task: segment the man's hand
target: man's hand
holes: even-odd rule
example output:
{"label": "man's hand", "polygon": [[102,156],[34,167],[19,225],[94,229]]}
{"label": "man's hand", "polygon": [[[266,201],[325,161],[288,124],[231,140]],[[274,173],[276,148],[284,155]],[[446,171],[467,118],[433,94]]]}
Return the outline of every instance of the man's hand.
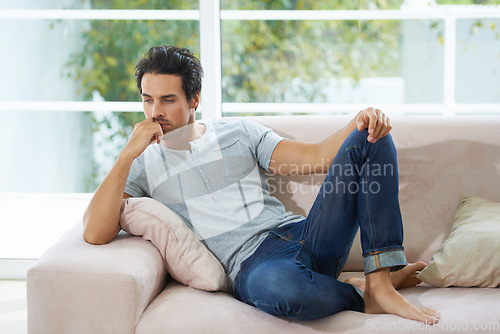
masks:
{"label": "man's hand", "polygon": [[152,143],[156,141],[159,144],[163,135],[163,133],[160,124],[156,122],[153,118],[146,118],[146,119],[136,124],[134,128],[133,132],[127,144],[121,153],[125,153],[134,159],[144,152],[145,149]]}
{"label": "man's hand", "polygon": [[369,142],[374,143],[379,139],[387,135],[391,131],[392,127],[390,124],[390,120],[381,110],[370,107],[366,109],[359,112],[355,118],[356,124],[358,131],[361,131],[367,128],[369,135],[367,139]]}

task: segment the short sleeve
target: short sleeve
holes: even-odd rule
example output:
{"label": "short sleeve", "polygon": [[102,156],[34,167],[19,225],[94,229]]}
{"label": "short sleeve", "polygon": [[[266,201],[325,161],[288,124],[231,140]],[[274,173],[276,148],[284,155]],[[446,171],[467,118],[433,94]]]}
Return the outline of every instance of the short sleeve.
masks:
{"label": "short sleeve", "polygon": [[143,156],[141,155],[133,161],[127,180],[124,192],[134,197],[149,197],[146,190],[147,190],[148,186],[143,160]]}
{"label": "short sleeve", "polygon": [[255,153],[259,163],[262,168],[269,172],[269,167],[271,160],[272,155],[277,144],[284,139],[284,138],[275,133],[273,130],[258,123],[252,121],[244,120],[243,122],[245,127],[254,146]]}

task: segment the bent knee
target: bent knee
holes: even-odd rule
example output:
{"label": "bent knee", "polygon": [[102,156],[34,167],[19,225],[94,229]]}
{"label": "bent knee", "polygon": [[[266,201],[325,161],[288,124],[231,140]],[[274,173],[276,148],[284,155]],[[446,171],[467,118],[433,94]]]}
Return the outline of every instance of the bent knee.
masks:
{"label": "bent knee", "polygon": [[250,301],[254,305],[267,313],[277,316],[286,316],[292,319],[304,309],[311,302],[310,298],[316,293],[312,293],[311,289],[317,289],[310,269],[299,264],[283,265],[274,264],[262,265],[254,270],[247,280],[247,290]]}

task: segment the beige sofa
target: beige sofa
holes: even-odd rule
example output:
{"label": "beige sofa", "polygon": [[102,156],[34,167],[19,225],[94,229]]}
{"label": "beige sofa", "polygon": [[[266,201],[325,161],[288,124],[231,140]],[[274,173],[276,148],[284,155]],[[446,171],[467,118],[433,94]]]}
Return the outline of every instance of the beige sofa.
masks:
{"label": "beige sofa", "polygon": [[[238,301],[228,293],[200,291],[180,284],[168,277],[159,253],[150,242],[121,232],[110,244],[99,246],[87,245],[82,238],[82,225],[79,221],[29,270],[27,286],[29,333],[225,333],[332,333],[415,332],[456,333],[465,332],[486,333],[500,332],[500,290],[496,288],[435,288],[426,284],[401,290],[402,294],[415,303],[431,307],[441,312],[441,322],[433,328],[392,315],[371,315],[349,311],[311,322],[299,323],[271,316]],[[457,117],[435,116],[394,117],[392,135],[398,151],[400,179],[400,200],[404,224],[405,245],[408,262],[428,261],[448,236],[462,193],[500,202],[500,116]],[[255,120],[274,129],[280,134],[290,138],[319,141],[346,123],[350,117],[338,116],[284,116],[280,117],[254,117]],[[314,199],[316,190],[324,175],[274,178],[270,181],[282,192],[276,195],[295,213],[306,214]],[[357,275],[363,269],[359,241],[356,241],[342,276]]]}

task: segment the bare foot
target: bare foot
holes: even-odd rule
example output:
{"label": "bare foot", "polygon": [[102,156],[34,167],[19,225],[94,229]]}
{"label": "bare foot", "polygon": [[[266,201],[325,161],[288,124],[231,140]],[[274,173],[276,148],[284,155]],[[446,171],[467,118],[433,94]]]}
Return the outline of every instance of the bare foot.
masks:
{"label": "bare foot", "polygon": [[[425,268],[427,264],[424,262],[418,262],[416,263],[411,263],[406,266],[402,269],[396,272],[390,273],[391,282],[395,289],[407,288],[408,287],[414,287],[422,282],[416,277],[418,273]],[[365,291],[365,278],[356,277],[352,277],[345,280],[346,283],[353,284],[355,285],[363,291]]]}
{"label": "bare foot", "polygon": [[397,289],[411,287],[415,286],[423,282],[417,278],[417,274],[427,266],[427,263],[423,262],[418,262],[416,263],[411,263],[406,266],[400,270],[390,274],[392,284],[396,290]]}
{"label": "bare foot", "polygon": [[[425,267],[425,263],[415,263],[406,267],[395,273],[391,276],[389,272],[389,268],[385,268],[371,273],[366,276],[364,294],[365,308],[364,312],[372,314],[393,314],[401,316],[408,319],[415,320],[428,324],[434,324],[438,322],[439,318],[439,313],[430,308],[421,308],[414,305],[405,298],[396,290],[396,286],[399,287],[414,286],[409,284],[413,284],[414,280],[412,278],[416,268],[421,268]],[[400,272],[402,272],[398,275],[394,275]]]}

